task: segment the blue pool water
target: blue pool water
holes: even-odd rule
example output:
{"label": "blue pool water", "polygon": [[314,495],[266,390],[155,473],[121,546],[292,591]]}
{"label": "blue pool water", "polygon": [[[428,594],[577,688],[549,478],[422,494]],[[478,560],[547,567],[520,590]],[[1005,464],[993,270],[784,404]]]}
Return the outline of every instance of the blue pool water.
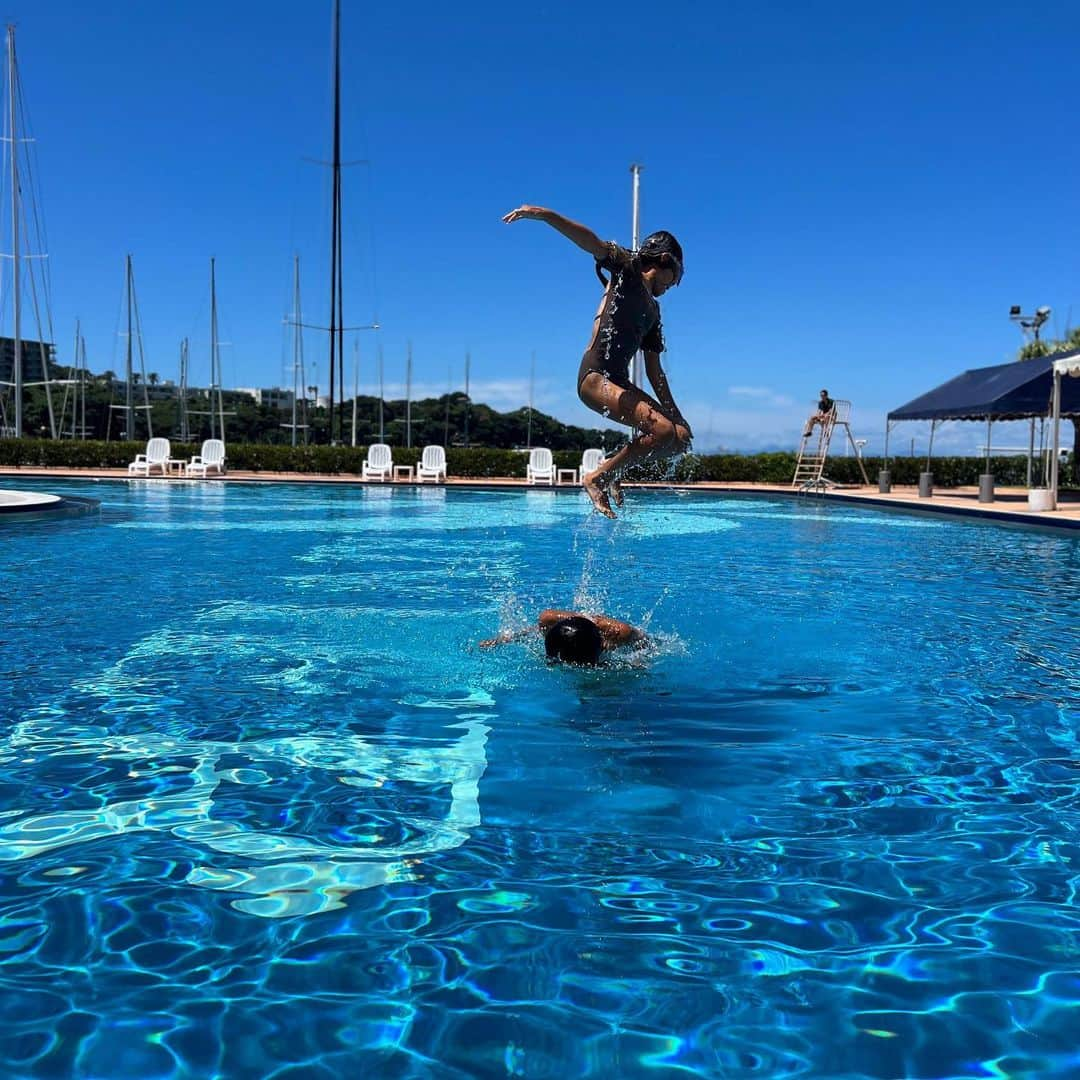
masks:
{"label": "blue pool water", "polygon": [[[73,481],[48,488],[102,499],[101,518],[0,525],[0,1075],[7,1077],[763,1077],[1080,1077],[1080,655],[1080,540],[1065,536],[807,501],[636,494],[616,524],[590,514],[578,494]],[[545,667],[538,641],[481,652],[473,643],[550,605],[598,609],[649,627],[652,649],[593,672]]]}

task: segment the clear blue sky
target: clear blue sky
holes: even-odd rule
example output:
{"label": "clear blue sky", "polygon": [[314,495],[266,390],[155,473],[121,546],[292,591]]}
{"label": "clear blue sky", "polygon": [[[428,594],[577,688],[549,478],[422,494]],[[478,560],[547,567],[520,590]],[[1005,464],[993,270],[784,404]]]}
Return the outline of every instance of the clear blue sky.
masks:
{"label": "clear blue sky", "polygon": [[[806,3],[547,5],[344,4],[344,157],[372,161],[345,174],[347,320],[381,320],[389,392],[401,393],[406,340],[412,340],[419,393],[462,384],[464,351],[472,350],[473,395],[505,409],[526,403],[531,352],[537,353],[536,405],[570,422],[592,422],[574,395],[575,374],[599,295],[590,260],[541,224],[502,225],[500,214],[524,201],[549,205],[624,243],[630,239],[630,162],[643,162],[643,229],[671,228],[687,251],[686,281],[663,300],[672,388],[705,446],[788,445],[821,386],[855,402],[855,427],[879,446],[884,413],[964,368],[1009,360],[1022,340],[1007,318],[1009,304],[1054,306],[1050,329],[1080,322],[1075,57],[1080,11],[1073,3],[1039,5]],[[150,370],[175,379],[180,338],[192,338],[193,382],[207,382],[207,257],[216,254],[227,384],[282,384],[293,251],[302,255],[306,317],[326,320],[328,174],[306,160],[329,155],[329,0],[164,4],[11,0],[5,14],[14,23],[48,229],[55,335],[66,362],[76,316],[81,316],[93,370],[123,366],[118,334],[125,253],[133,253]],[[374,335],[361,338],[362,390],[372,388]],[[973,448],[983,432],[955,425],[941,445]],[[326,386],[325,342],[312,333],[306,348]],[[10,333],[9,281],[5,270],[4,333]]]}

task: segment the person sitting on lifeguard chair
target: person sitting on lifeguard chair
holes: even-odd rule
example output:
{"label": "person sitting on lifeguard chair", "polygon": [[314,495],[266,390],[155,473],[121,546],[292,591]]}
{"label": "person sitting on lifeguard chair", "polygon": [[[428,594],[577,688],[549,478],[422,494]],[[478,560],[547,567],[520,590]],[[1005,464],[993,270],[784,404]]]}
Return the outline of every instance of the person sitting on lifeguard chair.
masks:
{"label": "person sitting on lifeguard chair", "polygon": [[821,389],[816,414],[812,415],[808,421],[803,437],[807,438],[811,437],[815,425],[820,424],[823,430],[834,414],[835,406],[834,400],[830,398],[826,389]]}

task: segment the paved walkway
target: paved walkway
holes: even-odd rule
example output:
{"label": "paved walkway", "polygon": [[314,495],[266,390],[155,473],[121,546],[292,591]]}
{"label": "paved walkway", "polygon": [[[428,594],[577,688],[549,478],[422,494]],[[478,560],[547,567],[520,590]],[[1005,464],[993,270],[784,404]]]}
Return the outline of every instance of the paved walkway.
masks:
{"label": "paved walkway", "polygon": [[[1070,493],[1063,496],[1058,510],[1050,512],[1032,512],[1028,510],[1026,488],[998,488],[993,504],[979,504],[977,488],[938,489],[930,499],[919,498],[916,487],[895,486],[890,494],[880,494],[875,487],[852,487],[832,490],[824,495],[797,496],[801,498],[858,502],[930,513],[946,513],[1044,527],[1080,528],[1080,496]],[[225,478],[210,477],[210,482],[303,483],[310,484],[360,484],[364,482],[352,474],[338,475],[230,470]],[[126,469],[51,469],[31,467],[0,467],[0,476],[49,479],[129,480]],[[796,497],[790,486],[743,483],[696,482],[692,484],[643,484],[626,486],[659,489],[675,487],[686,490],[721,492],[751,495]],[[512,489],[527,487],[524,480],[503,477],[473,479],[451,478],[446,486],[453,488]],[[151,482],[188,484],[208,482],[200,479],[154,477]],[[561,485],[556,490],[563,492],[579,491],[578,485]],[[413,482],[397,481],[384,486],[416,486]],[[148,482],[140,477],[132,482]]]}

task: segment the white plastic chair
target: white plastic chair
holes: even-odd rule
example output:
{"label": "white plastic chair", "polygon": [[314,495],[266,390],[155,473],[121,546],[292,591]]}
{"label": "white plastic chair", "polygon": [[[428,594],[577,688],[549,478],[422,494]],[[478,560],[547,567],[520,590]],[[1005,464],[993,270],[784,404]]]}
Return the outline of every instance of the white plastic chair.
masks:
{"label": "white plastic chair", "polygon": [[416,473],[417,482],[421,483],[426,479],[430,479],[437,483],[441,477],[442,481],[446,483],[447,475],[446,457],[444,447],[437,446],[428,446],[423,449],[422,457]]}
{"label": "white plastic chair", "polygon": [[226,451],[224,442],[219,439],[208,439],[203,442],[200,453],[192,458],[185,468],[188,475],[201,475],[205,478],[210,470],[214,470],[220,475],[224,475]]}
{"label": "white plastic chair", "polygon": [[552,453],[548,448],[535,448],[531,450],[526,474],[527,484],[543,483],[555,485],[555,468]]}
{"label": "white plastic chair", "polygon": [[390,446],[381,442],[369,446],[366,458],[362,465],[362,480],[376,479],[387,481],[392,479],[392,452]]}
{"label": "white plastic chair", "polygon": [[160,468],[163,477],[167,474],[168,462],[170,458],[170,442],[167,438],[157,437],[148,441],[145,453],[137,454],[136,459],[128,465],[128,475],[140,475],[149,476],[151,471],[155,467]]}
{"label": "white plastic chair", "polygon": [[578,483],[583,482],[585,476],[596,470],[604,459],[605,455],[604,450],[596,448],[591,448],[585,450],[582,456],[578,474]]}

